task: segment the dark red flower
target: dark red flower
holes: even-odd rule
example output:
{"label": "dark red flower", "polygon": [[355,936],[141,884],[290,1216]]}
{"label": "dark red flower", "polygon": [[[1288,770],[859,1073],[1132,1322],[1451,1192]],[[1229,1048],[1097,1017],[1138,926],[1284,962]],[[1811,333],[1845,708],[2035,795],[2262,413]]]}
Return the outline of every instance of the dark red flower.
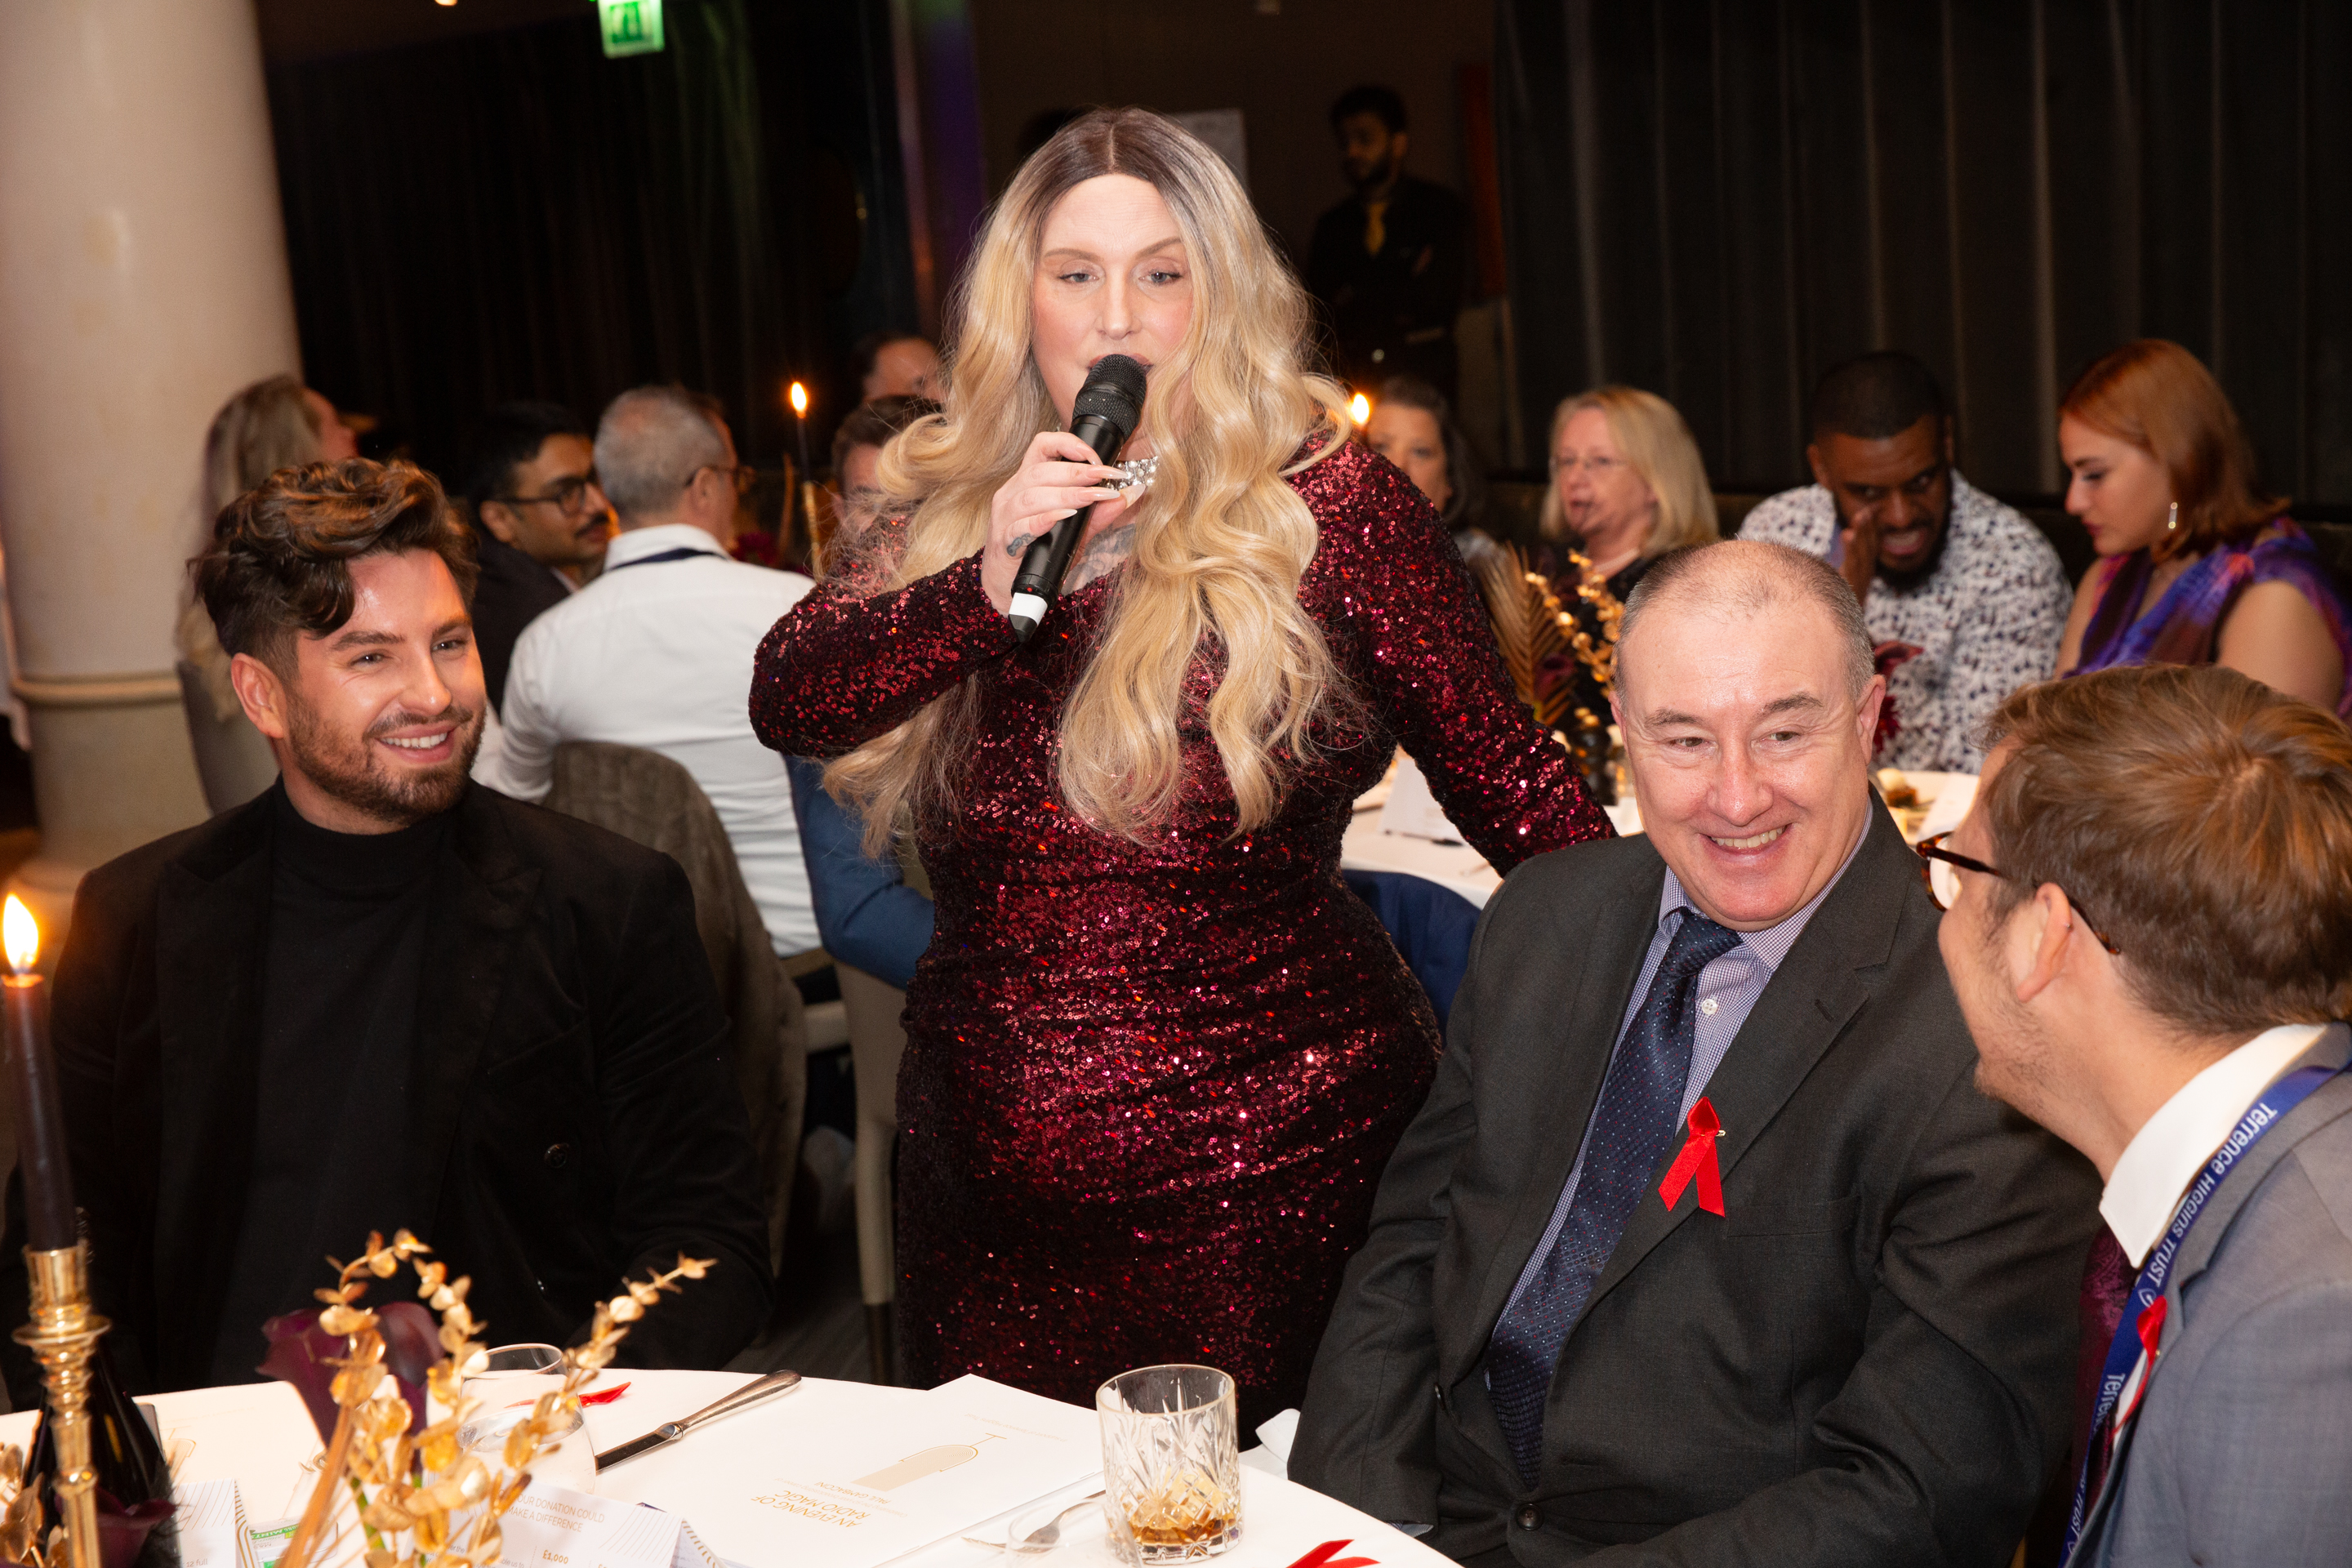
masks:
{"label": "dark red flower", "polygon": [[[262,1328],[271,1349],[257,1372],[293,1385],[303,1400],[324,1442],[331,1441],[339,1413],[331,1386],[349,1347],[348,1338],[329,1333],[318,1326],[319,1310],[311,1310],[269,1319]],[[422,1304],[403,1300],[374,1309],[385,1344],[384,1363],[412,1410],[411,1433],[421,1431],[425,1424],[426,1406],[425,1383],[428,1370],[443,1357],[435,1318]]]}

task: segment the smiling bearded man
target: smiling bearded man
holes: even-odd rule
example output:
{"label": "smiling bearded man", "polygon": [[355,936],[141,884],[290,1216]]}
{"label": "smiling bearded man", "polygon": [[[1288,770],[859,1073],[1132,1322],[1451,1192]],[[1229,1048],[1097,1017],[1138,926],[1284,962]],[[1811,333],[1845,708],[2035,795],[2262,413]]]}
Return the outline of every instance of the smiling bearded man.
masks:
{"label": "smiling bearded man", "polygon": [[1954,465],[1954,430],[1940,387],[1923,365],[1907,354],[1884,351],[1847,362],[1826,373],[1813,395],[1806,457],[1817,483],[1765,499],[1740,522],[1741,538],[1797,548],[1836,567],[1862,605],[1869,634],[1889,674],[1889,697],[1876,761],[1906,769],[1976,771],[1983,765],[1976,729],[2010,692],[2052,674],[2072,596],[2058,555],[2032,521],[1969,484]]}
{"label": "smiling bearded man", "polygon": [[2067,1444],[2074,1293],[2095,1215],[2089,1168],[1975,1089],[1975,1056],[1937,951],[1937,917],[1913,855],[1869,789],[1866,748],[1884,693],[1853,592],[1821,561],[1780,546],[1729,541],[1665,554],[1632,595],[1622,625],[1616,706],[1646,834],[1538,856],[1512,873],[1484,915],[1432,1093],[1391,1159],[1316,1363],[1288,1474],[1468,1559],[1529,1563],[2002,1564]]}
{"label": "smiling bearded man", "polygon": [[[83,880],[57,979],[53,1023],[77,1193],[87,1216],[94,1295],[116,1327],[109,1343],[131,1387],[142,1393],[251,1380],[265,1352],[263,1321],[310,1306],[330,1256],[351,1257],[371,1232],[413,1228],[473,1285],[468,1304],[508,1342],[572,1342],[624,1274],[672,1265],[680,1251],[719,1260],[710,1277],[632,1332],[623,1353],[646,1365],[719,1367],[763,1321],[771,1290],[746,1113],[719,1052],[727,1028],[677,865],[611,834],[467,783],[487,703],[467,605],[475,576],[471,538],[428,474],[356,459],[282,470],[225,510],[195,573],[247,715],[276,751],[281,783],[246,806],[123,856]],[[21,1356],[10,1363],[14,1397],[36,1394]]]}

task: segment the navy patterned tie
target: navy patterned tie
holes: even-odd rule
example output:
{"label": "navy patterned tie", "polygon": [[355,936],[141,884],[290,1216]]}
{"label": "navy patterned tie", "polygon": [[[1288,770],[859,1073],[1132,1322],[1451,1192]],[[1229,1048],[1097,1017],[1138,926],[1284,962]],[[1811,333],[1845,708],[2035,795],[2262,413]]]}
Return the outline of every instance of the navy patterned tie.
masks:
{"label": "navy patterned tie", "polygon": [[1694,995],[1704,967],[1739,943],[1738,934],[1686,908],[1644,998],[1609,1064],[1570,1210],[1554,1245],[1523,1294],[1505,1310],[1490,1340],[1486,1370],[1494,1407],[1524,1481],[1533,1486],[1539,1468],[1544,1411],[1553,1369],[1566,1337],[1647,1188],[1650,1176],[1674,1138],[1692,1058],[1695,1027]]}

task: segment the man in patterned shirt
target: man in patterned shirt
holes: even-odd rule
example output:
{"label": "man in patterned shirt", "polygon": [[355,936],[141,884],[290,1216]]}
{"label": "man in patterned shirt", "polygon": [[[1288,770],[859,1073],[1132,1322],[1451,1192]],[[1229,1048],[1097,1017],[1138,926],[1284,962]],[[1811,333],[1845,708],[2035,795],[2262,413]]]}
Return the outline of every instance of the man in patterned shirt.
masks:
{"label": "man in patterned shirt", "polygon": [[1785,544],[1822,558],[1840,572],[1860,598],[1890,694],[1873,763],[1906,769],[1978,772],[1984,761],[1974,739],[1978,724],[2016,688],[2050,678],[2073,596],[2054,549],[2028,519],[1969,485],[1953,466],[1952,427],[1938,384],[1919,361],[1901,353],[1877,353],[1850,361],[1829,371],[1814,391],[1807,458],[1818,483],[1767,499],[1746,517],[1741,537]]}

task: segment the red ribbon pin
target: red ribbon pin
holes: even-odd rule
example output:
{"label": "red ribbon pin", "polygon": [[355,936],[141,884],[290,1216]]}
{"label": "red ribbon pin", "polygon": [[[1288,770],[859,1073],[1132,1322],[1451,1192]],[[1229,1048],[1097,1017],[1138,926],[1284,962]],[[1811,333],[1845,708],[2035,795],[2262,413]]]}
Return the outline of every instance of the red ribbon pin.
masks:
{"label": "red ribbon pin", "polygon": [[2145,1363],[2140,1373],[2139,1384],[2134,1394],[2132,1405],[2113,1419],[2110,1429],[2117,1431],[2135,1415],[2138,1405],[2144,1397],[2160,1352],[2159,1342],[2168,1310],[2168,1300],[2159,1296],[2140,1314],[2137,1321],[2137,1331],[2143,1347]]}
{"label": "red ribbon pin", "polygon": [[1720,1217],[1725,1210],[1716,1144],[1723,1127],[1710,1101],[1702,1096],[1693,1107],[1688,1117],[1688,1137],[1660,1186],[1660,1195],[1670,1211],[1696,1176],[1699,1207]]}
{"label": "red ribbon pin", "polygon": [[1368,1556],[1339,1557],[1336,1554],[1352,1542],[1347,1539],[1323,1542],[1297,1559],[1289,1568],[1374,1568],[1376,1560]]}

